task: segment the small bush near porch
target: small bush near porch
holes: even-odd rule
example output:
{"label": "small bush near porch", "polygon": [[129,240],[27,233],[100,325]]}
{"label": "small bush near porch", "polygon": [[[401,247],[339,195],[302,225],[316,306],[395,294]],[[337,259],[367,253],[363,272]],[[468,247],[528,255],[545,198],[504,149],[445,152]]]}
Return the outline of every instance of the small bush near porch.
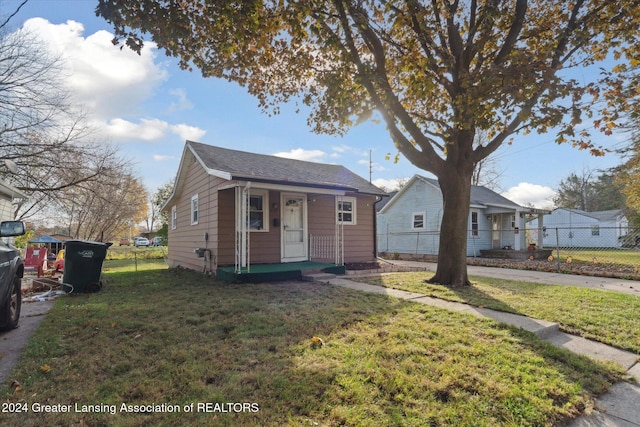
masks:
{"label": "small bush near porch", "polygon": [[[1,425],[304,425],[474,425],[559,425],[589,407],[593,395],[600,393],[623,375],[619,370],[555,348],[522,331],[487,320],[381,296],[326,285],[293,282],[274,284],[224,285],[189,271],[149,270],[136,273],[106,265],[107,284],[99,294],[62,296],[30,342],[17,369],[0,389],[0,402],[27,403],[28,413],[0,413]],[[116,413],[44,413],[31,410],[32,404],[71,405],[116,405]],[[122,405],[177,405],[180,411],[122,412]],[[193,403],[194,410],[186,413],[183,408]],[[218,407],[232,410],[203,412]],[[249,406],[226,406],[237,402]],[[232,408],[249,408],[240,413]]]}

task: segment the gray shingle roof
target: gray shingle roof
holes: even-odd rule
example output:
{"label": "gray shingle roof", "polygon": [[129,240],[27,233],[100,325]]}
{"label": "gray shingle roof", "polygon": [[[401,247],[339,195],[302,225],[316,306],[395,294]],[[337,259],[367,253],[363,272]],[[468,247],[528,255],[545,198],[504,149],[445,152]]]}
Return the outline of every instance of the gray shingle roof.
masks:
{"label": "gray shingle roof", "polygon": [[290,185],[299,185],[322,188],[340,189],[360,192],[365,194],[386,195],[386,193],[343,166],[288,159],[269,155],[259,154],[223,148],[187,140],[187,144],[208,169],[228,173],[233,179],[266,182]]}
{"label": "gray shingle roof", "polygon": [[[472,185],[471,187],[470,204],[475,205],[487,205],[517,208],[521,208],[523,207],[495,192],[483,186],[478,186]],[[420,176],[420,178],[439,188],[439,182],[435,179]]]}
{"label": "gray shingle roof", "polygon": [[589,212],[577,209],[559,208],[557,209],[562,209],[582,215],[593,218],[600,221],[615,221],[619,217],[623,215],[622,210],[618,209],[601,211],[597,211]]}

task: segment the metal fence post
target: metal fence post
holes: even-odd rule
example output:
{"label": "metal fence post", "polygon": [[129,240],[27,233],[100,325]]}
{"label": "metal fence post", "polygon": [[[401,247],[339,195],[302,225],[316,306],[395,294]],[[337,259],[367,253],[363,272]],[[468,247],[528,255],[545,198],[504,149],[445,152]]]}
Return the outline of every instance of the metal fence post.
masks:
{"label": "metal fence post", "polygon": [[560,272],[560,257],[559,238],[559,231],[557,227],[555,228],[556,242],[557,262],[557,272]]}

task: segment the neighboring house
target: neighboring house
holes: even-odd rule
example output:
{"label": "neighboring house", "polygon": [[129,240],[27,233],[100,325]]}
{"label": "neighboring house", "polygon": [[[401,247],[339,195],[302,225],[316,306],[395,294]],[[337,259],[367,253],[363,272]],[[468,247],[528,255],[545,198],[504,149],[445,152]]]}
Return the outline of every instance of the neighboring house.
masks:
{"label": "neighboring house", "polygon": [[13,199],[23,198],[27,199],[27,195],[0,179],[0,221],[14,220],[15,219],[13,203]]}
{"label": "neighboring house", "polygon": [[[544,216],[543,240],[544,246],[549,248],[562,247],[592,247],[615,248],[622,247],[629,228],[629,223],[621,209],[591,212],[574,209],[558,208]],[[538,229],[537,219],[529,223],[532,229]]]}
{"label": "neighboring house", "polygon": [[236,274],[248,273],[255,265],[315,261],[343,265],[347,263],[375,261],[375,204],[385,193],[362,178],[342,166],[301,161],[228,149],[187,141],[181,159],[173,192],[163,207],[169,214],[168,247],[168,260],[171,267],[180,266],[218,274],[221,267],[230,266]]}
{"label": "neighboring house", "polygon": [[[379,211],[377,222],[378,248],[380,252],[404,254],[437,254],[439,249],[440,229],[443,212],[443,203],[441,191],[437,180],[415,175],[407,183],[403,188],[388,201],[384,200],[378,206]],[[467,256],[480,256],[480,250],[508,248],[518,250],[526,248],[525,223],[526,217],[534,214],[540,216],[547,211],[521,206],[485,187],[473,185],[471,189],[470,210],[467,234]]]}

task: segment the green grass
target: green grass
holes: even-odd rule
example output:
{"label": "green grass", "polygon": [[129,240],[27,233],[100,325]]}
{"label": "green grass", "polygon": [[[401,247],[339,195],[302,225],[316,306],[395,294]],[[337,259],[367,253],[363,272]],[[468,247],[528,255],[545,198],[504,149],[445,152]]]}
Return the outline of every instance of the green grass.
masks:
{"label": "green grass", "polygon": [[472,277],[473,286],[453,289],[443,286],[426,283],[433,273],[400,273],[378,277],[355,279],[376,285],[405,290],[452,301],[464,302],[476,306],[486,307],[559,323],[562,330],[576,334],[640,354],[640,323],[637,318],[640,311],[640,297],[632,295],[595,289],[568,286],[548,285],[504,280],[484,277]]}
{"label": "green grass", "polygon": [[[618,250],[606,248],[583,249],[577,248],[560,248],[560,256],[561,262],[565,262],[568,257],[572,257],[573,261],[591,263],[595,260],[599,263],[605,263],[616,264],[640,267],[640,251],[633,249],[620,249]],[[554,249],[552,253],[555,259],[558,252]],[[548,250],[553,248],[544,248]]]}
{"label": "green grass", "polygon": [[[7,384],[0,385],[0,403],[26,403],[30,411],[18,414],[0,413],[0,425],[118,425],[131,426],[164,425],[280,426],[293,425],[408,426],[443,425],[468,426],[518,426],[561,425],[591,405],[593,395],[604,392],[611,383],[624,377],[621,369],[561,350],[537,339],[534,335],[493,321],[369,293],[312,283],[225,285],[192,272],[161,269],[133,272],[122,266],[109,266],[101,293],[60,296],[51,312],[36,332]],[[70,405],[116,405],[116,413],[36,413],[31,410],[33,403]],[[194,412],[136,414],[120,412],[122,403],[133,405],[155,404],[194,405]],[[252,410],[243,413],[197,412],[198,404],[247,403]],[[20,391],[9,385],[14,378],[22,385]],[[325,345],[314,345],[312,337],[321,337]]]}
{"label": "green grass", "polygon": [[124,260],[157,259],[163,259],[167,254],[167,246],[149,247],[117,246],[110,246],[107,252],[106,259],[109,260]]}
{"label": "green grass", "polygon": [[166,269],[168,264],[162,259],[158,259],[152,258],[150,259],[138,259],[133,261],[125,259],[108,259],[104,261],[102,269],[103,273],[126,272],[130,272],[152,270]]}

